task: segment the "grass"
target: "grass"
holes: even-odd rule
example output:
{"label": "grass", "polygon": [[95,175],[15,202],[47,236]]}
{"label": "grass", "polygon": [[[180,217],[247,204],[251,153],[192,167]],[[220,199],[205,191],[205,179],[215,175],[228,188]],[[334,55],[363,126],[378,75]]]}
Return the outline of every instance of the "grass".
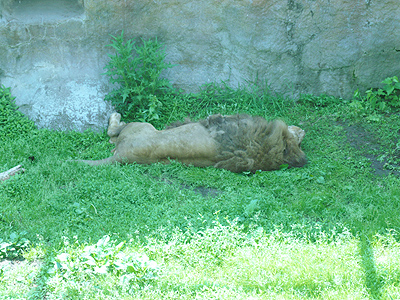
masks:
{"label": "grass", "polygon": [[[172,94],[160,117],[158,126],[187,116],[196,119],[218,112],[225,114],[245,112],[283,120],[307,130],[302,147],[309,159],[309,164],[303,168],[251,174],[236,174],[223,170],[185,166],[174,162],[169,165],[126,165],[93,167],[70,161],[75,158],[97,159],[109,156],[112,148],[105,133],[59,132],[35,128],[20,115],[9,110],[6,122],[14,125],[1,132],[0,164],[1,172],[21,163],[27,171],[0,184],[0,253],[18,253],[12,248],[21,245],[17,259],[0,261],[0,299],[396,299],[400,298],[399,213],[400,183],[397,175],[376,176],[366,153],[377,158],[384,156],[388,161],[387,168],[395,171],[397,167],[400,119],[397,113],[381,115],[373,120],[358,117],[344,100],[324,96],[318,97],[305,96],[296,103],[253,86],[232,89],[224,85],[209,85],[197,94]],[[370,133],[373,147],[358,148],[348,142],[345,129],[350,125]],[[20,244],[10,236],[28,239],[30,244]],[[13,130],[22,120],[23,130]],[[104,236],[111,238],[104,244]]]}

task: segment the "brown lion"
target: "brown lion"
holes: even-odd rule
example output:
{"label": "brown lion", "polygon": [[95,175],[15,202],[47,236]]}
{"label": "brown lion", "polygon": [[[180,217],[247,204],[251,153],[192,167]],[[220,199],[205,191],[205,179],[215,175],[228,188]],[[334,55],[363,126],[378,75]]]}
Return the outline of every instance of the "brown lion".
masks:
{"label": "brown lion", "polygon": [[255,117],[247,115],[235,115],[223,116],[219,114],[210,116],[206,119],[194,122],[177,123],[164,130],[156,130],[151,124],[135,122],[126,124],[120,121],[121,115],[113,112],[109,120],[109,127],[107,132],[110,137],[110,142],[117,144],[113,150],[114,156],[100,160],[84,160],[80,161],[93,165],[107,164],[116,162],[123,163],[130,163],[149,164],[158,162],[169,163],[171,158],[185,164],[200,167],[206,167],[211,166],[236,172],[264,170],[275,170],[286,164],[290,167],[303,167],[307,162],[306,157],[300,146],[305,134],[303,130],[295,126],[287,126],[283,121],[277,120],[270,122],[261,117]]}

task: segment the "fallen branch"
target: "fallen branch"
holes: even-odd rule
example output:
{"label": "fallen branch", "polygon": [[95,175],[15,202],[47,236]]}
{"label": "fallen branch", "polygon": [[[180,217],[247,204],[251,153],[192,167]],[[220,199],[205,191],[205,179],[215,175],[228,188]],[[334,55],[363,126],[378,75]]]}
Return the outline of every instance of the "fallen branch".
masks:
{"label": "fallen branch", "polygon": [[17,166],[12,168],[4,172],[0,173],[0,181],[4,181],[8,179],[12,176],[18,173],[24,172],[26,170],[22,168],[21,165],[19,165]]}

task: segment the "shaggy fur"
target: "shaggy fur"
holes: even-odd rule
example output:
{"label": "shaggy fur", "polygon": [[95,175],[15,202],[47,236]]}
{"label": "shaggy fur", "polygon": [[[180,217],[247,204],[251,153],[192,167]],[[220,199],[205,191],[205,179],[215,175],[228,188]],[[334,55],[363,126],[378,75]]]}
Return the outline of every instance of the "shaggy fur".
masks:
{"label": "shaggy fur", "polygon": [[279,169],[281,165],[286,164],[290,167],[303,167],[307,162],[305,154],[299,147],[304,137],[304,131],[294,126],[287,126],[283,121],[277,120],[268,123],[264,118],[244,115],[223,116],[219,114],[210,116],[206,119],[196,122],[187,121],[183,123],[177,123],[161,131],[156,130],[150,123],[132,123],[126,124],[120,121],[120,114],[114,114],[110,117],[108,133],[111,143],[116,143],[113,157],[97,161],[82,161],[92,165],[117,162],[140,163],[169,162],[169,158],[178,160],[183,163],[201,167],[212,166],[236,172],[264,170],[272,170]]}
{"label": "shaggy fur", "polygon": [[[293,126],[288,127],[283,121],[277,120],[270,122],[261,117],[251,116],[245,114],[224,116],[218,114],[210,116],[204,120],[199,121],[209,132],[211,136],[218,144],[218,153],[216,157],[217,162],[213,167],[226,169],[235,172],[240,172],[249,171],[254,172],[258,170],[274,170],[279,169],[281,165],[286,164],[290,167],[303,167],[307,162],[304,152],[300,149],[300,145],[304,136],[304,131],[297,127]],[[188,120],[181,124],[178,123],[172,124],[169,128],[181,126],[191,122]]]}

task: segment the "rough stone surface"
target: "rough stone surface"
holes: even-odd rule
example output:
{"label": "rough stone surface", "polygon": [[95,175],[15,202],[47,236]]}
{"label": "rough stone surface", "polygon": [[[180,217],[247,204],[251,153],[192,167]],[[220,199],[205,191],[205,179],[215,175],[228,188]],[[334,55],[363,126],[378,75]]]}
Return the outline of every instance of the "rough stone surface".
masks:
{"label": "rough stone surface", "polygon": [[195,91],[201,84],[223,80],[233,86],[257,79],[261,85],[267,83],[273,91],[294,97],[307,93],[318,95],[324,93],[349,99],[357,88],[363,91],[371,87],[378,87],[384,78],[400,74],[400,1],[394,0],[214,0],[206,1],[174,0],[0,0],[0,80],[3,85],[10,86],[22,111],[26,113],[42,127],[83,130],[87,128],[101,129],[105,127],[112,107],[102,100],[110,88],[102,74],[110,49],[103,46],[111,42],[109,34],[119,34],[122,29],[129,38],[157,38],[166,45],[167,61],[177,65],[164,74],[174,85],[187,91]]}

